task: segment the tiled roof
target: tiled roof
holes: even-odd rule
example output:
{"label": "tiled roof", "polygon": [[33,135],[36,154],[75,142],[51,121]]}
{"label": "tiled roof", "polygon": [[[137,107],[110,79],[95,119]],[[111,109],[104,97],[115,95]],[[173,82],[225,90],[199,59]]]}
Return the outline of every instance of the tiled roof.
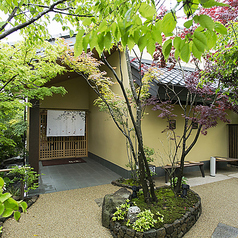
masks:
{"label": "tiled roof", "polygon": [[[185,67],[183,67],[183,71],[177,66],[176,65],[173,69],[169,69],[169,66],[162,68],[158,68],[159,74],[158,72],[158,76],[154,81],[154,83],[161,84],[168,84],[176,86],[182,86],[182,88],[185,84],[183,74],[186,76],[190,74],[194,71],[194,69]],[[138,70],[139,69],[139,65],[138,60],[133,60],[131,61],[131,65],[135,70],[137,69]],[[152,62],[152,61],[147,60],[143,60],[143,65],[146,66],[150,67]]]}
{"label": "tiled roof", "polygon": [[[169,69],[169,66],[168,66],[164,68],[158,68],[159,74],[158,72],[158,77],[157,77],[152,81],[149,89],[149,93],[153,96],[159,97],[163,100],[173,100],[175,96],[173,93],[167,90],[166,89],[165,85],[170,85],[174,86],[174,90],[176,91],[177,95],[179,95],[182,100],[186,100],[186,95],[187,89],[185,88],[185,84],[183,74],[186,76],[190,74],[195,70],[191,68],[184,67],[183,70],[175,66],[173,69]],[[135,81],[139,84],[140,84],[140,82],[139,77],[140,79],[139,70],[139,65],[138,60],[132,59],[131,60],[132,74]],[[145,68],[146,67],[150,67],[152,62],[153,61],[147,60],[143,60],[142,62]]]}

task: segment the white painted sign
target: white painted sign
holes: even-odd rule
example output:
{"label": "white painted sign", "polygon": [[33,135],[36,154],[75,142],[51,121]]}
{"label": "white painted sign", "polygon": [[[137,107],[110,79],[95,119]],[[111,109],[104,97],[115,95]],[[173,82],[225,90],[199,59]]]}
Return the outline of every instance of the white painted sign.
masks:
{"label": "white painted sign", "polygon": [[66,111],[58,110],[48,110],[47,113],[47,137],[68,136],[84,136],[85,134],[85,111],[70,111],[64,110]]}

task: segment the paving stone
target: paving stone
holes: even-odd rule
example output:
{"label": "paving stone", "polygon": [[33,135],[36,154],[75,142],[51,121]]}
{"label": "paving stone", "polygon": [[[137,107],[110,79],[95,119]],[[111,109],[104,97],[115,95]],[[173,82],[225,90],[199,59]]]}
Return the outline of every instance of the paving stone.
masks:
{"label": "paving stone", "polygon": [[211,237],[212,238],[237,238],[238,236],[238,228],[233,227],[220,223],[219,223]]}

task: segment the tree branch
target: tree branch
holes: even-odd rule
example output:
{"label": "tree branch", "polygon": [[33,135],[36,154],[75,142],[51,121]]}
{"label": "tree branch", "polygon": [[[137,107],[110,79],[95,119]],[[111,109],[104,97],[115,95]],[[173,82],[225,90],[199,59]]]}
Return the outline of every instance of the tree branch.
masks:
{"label": "tree branch", "polygon": [[196,143],[198,139],[202,126],[201,124],[200,124],[195,137],[193,141],[190,145],[187,150],[184,151],[185,156],[188,154]]}
{"label": "tree branch", "polygon": [[0,30],[1,32],[12,19],[15,15],[18,9],[18,7],[15,7],[10,15],[6,21],[5,24],[2,25],[2,27],[0,27]]}
{"label": "tree branch", "polygon": [[12,81],[14,80],[14,78],[19,74],[15,75],[10,79],[9,79],[7,83],[1,87],[0,92]]}
{"label": "tree branch", "polygon": [[1,34],[0,35],[0,39],[2,39],[6,37],[16,31],[28,26],[29,25],[33,23],[48,13],[54,10],[54,7],[62,3],[68,1],[66,0],[60,0],[56,2],[51,5],[50,5],[48,9],[41,12],[36,16],[27,21],[16,26],[6,31],[5,31]]}

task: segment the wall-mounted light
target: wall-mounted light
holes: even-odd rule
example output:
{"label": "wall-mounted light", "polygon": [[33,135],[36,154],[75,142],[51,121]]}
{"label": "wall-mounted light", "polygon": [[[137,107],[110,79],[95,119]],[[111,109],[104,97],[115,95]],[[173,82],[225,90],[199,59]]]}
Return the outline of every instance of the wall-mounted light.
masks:
{"label": "wall-mounted light", "polygon": [[198,123],[196,122],[192,122],[192,129],[198,129]]}
{"label": "wall-mounted light", "polygon": [[176,129],[176,120],[169,120],[169,129],[174,130],[172,129]]}
{"label": "wall-mounted light", "polygon": [[185,198],[187,195],[187,191],[190,187],[190,186],[186,184],[182,184],[182,193],[181,197]]}

